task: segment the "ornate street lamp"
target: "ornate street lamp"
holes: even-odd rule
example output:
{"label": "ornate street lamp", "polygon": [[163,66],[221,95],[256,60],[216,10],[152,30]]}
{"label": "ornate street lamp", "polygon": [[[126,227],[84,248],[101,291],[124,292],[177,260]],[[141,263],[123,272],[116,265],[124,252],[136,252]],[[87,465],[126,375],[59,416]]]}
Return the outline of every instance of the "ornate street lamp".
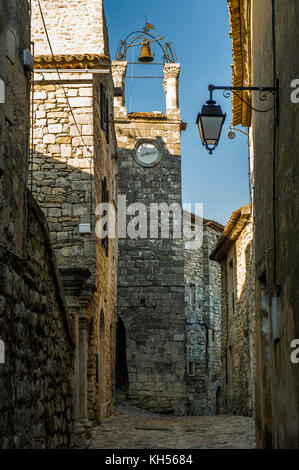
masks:
{"label": "ornate street lamp", "polygon": [[[216,105],[216,103],[213,99],[213,90],[223,90],[223,94],[225,98],[229,98],[232,93],[236,94],[240,100],[246,104],[251,109],[257,112],[267,112],[274,109],[275,113],[275,121],[277,124],[278,118],[278,81],[275,87],[239,87],[221,86],[209,85],[210,98],[202,108],[201,113],[198,113],[196,123],[198,126],[203,146],[212,154],[218,144],[224,122],[226,118],[226,114],[223,113],[220,105]],[[272,107],[264,110],[254,108],[235,92],[244,90],[251,91],[260,91],[259,97],[260,101],[265,101],[267,97],[266,93],[272,93],[275,98],[275,102]],[[231,132],[228,136],[233,139],[234,134]]]}
{"label": "ornate street lamp", "polygon": [[210,98],[202,108],[201,113],[198,113],[196,123],[198,126],[203,146],[205,146],[211,155],[218,144],[220,137],[222,129],[224,123],[226,118],[226,114],[222,112],[221,106],[216,104],[212,97],[212,92],[210,92]]}

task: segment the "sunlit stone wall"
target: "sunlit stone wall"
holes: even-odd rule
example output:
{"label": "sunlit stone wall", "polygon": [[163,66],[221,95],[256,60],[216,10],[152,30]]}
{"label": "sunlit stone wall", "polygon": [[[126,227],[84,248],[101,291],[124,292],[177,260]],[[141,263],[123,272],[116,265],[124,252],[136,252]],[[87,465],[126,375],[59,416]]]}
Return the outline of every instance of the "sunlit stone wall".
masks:
{"label": "sunlit stone wall", "polygon": [[[55,0],[40,0],[44,16],[45,22],[49,30],[49,35],[54,54],[96,54],[109,56],[109,47],[107,39],[107,34],[105,18],[103,12],[103,4],[102,0]],[[32,0],[32,21],[33,25],[32,36],[35,46],[35,55],[50,54],[50,50],[45,35],[37,0]]]}

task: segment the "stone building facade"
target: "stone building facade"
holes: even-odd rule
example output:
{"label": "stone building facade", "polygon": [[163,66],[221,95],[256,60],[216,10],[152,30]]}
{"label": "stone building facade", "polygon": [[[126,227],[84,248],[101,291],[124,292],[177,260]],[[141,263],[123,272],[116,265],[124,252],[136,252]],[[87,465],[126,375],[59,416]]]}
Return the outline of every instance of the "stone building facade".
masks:
{"label": "stone building facade", "polygon": [[196,221],[199,217],[184,212],[185,219],[191,216],[191,225],[197,223],[202,229],[202,244],[200,248],[192,249],[185,244],[185,258],[184,262],[185,284],[185,307],[186,329],[186,361],[188,396],[189,409],[187,414],[196,415],[216,414],[218,412],[216,399],[219,393],[221,377],[220,357],[221,351],[221,271],[219,265],[209,257],[223,231],[223,226],[213,221],[205,219]]}
{"label": "stone building facade", "polygon": [[[187,408],[185,346],[184,283],[184,244],[182,238],[150,236],[149,216],[151,203],[176,203],[181,209],[181,168],[180,139],[182,123],[178,101],[178,80],[180,69],[180,64],[166,64],[164,68],[164,85],[166,93],[166,113],[127,113],[125,105],[125,81],[127,61],[112,62],[112,68],[115,87],[122,91],[121,96],[115,97],[115,129],[117,138],[119,162],[119,195],[127,199],[121,204],[135,204],[130,210],[129,214],[133,215],[136,209],[147,225],[143,234],[137,228],[135,238],[119,232],[118,297],[118,329],[117,348],[123,348],[126,342],[126,360],[117,364],[116,375],[122,378],[121,386],[126,389],[129,401],[149,410],[166,413],[186,414]],[[137,150],[139,146],[147,152],[153,148],[156,159],[153,164],[142,163],[138,158]],[[127,217],[128,227],[135,224],[134,219]],[[138,207],[138,203],[145,204],[146,212]],[[119,218],[124,211],[119,202]]]}
{"label": "stone building facade", "polygon": [[[75,427],[78,444],[84,444],[85,435],[90,436],[91,428],[104,417],[112,413],[114,408],[114,364],[117,243],[116,239],[100,238],[96,232],[97,205],[103,202],[110,202],[116,207],[116,194],[117,152],[113,124],[113,103],[114,87],[112,79],[107,30],[102,1],[98,0],[59,2],[42,1],[44,18],[52,49],[49,45],[37,2],[33,0],[32,31],[35,52],[34,123],[34,153],[30,168],[32,189],[49,223],[51,238],[66,292],[66,297],[73,319],[76,340],[75,395]],[[93,33],[86,35],[87,30]]]}
{"label": "stone building facade", "polygon": [[0,104],[0,212],[1,216],[0,233],[0,338],[5,348],[4,361],[0,363],[0,448],[68,448],[73,446],[73,390],[72,375],[74,360],[74,340],[70,325],[70,318],[64,299],[61,282],[52,248],[46,219],[27,188],[27,182],[30,117],[29,111],[31,67],[30,60],[29,5],[26,0],[0,3],[0,77],[4,86],[4,102]]}
{"label": "stone building facade", "polygon": [[221,387],[219,397],[219,406],[222,413],[249,416],[254,414],[255,362],[255,283],[254,260],[253,231],[253,222],[250,204],[233,212],[231,217],[210,258],[221,263],[222,295],[221,349]]}
{"label": "stone building facade", "polygon": [[[0,235],[1,243],[23,255],[24,243],[23,238],[25,223],[26,185],[26,175],[28,155],[29,135],[29,107],[30,75],[24,72],[23,57],[23,51],[30,48],[30,35],[28,19],[28,6],[25,1],[21,1],[19,7],[14,2],[9,6],[1,3],[1,15],[0,72],[1,84],[0,125],[0,174],[1,178],[0,207],[1,214]],[[28,21],[20,22],[23,14]],[[16,77],[18,78],[19,86],[15,86]],[[17,122],[18,126],[13,125]]]}
{"label": "stone building facade", "polygon": [[[204,220],[203,245],[198,249],[185,249],[184,234],[174,235],[176,225],[170,217],[170,237],[161,237],[164,222],[168,216],[162,212],[174,204],[171,210],[177,210],[181,219],[189,219],[182,216],[180,135],[185,126],[182,121],[178,102],[179,64],[172,63],[164,65],[164,88],[166,96],[166,112],[141,113],[128,113],[125,104],[125,80],[127,64],[124,60],[112,63],[113,76],[115,87],[122,92],[115,99],[115,126],[118,145],[119,165],[119,204],[119,220],[120,226],[118,276],[118,318],[117,337],[116,386],[125,392],[130,402],[147,409],[163,413],[186,414],[211,414],[216,408],[216,391],[220,377],[220,337],[219,333],[220,327],[220,269],[217,263],[209,260],[209,256],[223,228],[219,224]],[[151,204],[160,204],[158,237],[152,231]],[[152,163],[140,161],[138,149],[144,149],[146,156],[154,146],[157,150],[157,159]],[[190,305],[190,283],[196,287],[195,305]],[[123,230],[124,225],[128,231],[134,226],[136,231],[133,237]],[[136,220],[146,222],[147,226],[143,232]],[[134,218],[121,215],[126,207],[128,216],[138,215]]]}
{"label": "stone building facade", "polygon": [[[266,113],[252,112],[245,120],[235,108],[234,113],[235,123],[250,127],[250,145],[252,169],[253,205],[255,241],[256,285],[256,373],[255,413],[258,448],[298,448],[299,436],[299,365],[290,357],[294,349],[294,340],[299,338],[299,312],[298,283],[299,279],[298,250],[298,160],[297,155],[299,146],[298,127],[298,53],[299,3],[292,0],[261,0],[257,2],[246,0],[229,0],[234,54],[233,81],[237,76],[240,85],[279,86],[277,103],[270,95],[267,101],[268,108],[274,105],[273,110]],[[258,93],[253,93],[251,98],[254,108],[262,108]]]}

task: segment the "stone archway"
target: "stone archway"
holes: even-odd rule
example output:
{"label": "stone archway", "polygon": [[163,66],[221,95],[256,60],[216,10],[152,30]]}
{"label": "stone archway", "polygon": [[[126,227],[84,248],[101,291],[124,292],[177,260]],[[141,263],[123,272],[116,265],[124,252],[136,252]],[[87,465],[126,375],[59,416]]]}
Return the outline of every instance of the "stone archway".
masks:
{"label": "stone archway", "polygon": [[127,369],[126,346],[126,330],[123,322],[120,317],[117,318],[116,339],[116,355],[115,376],[115,380],[116,396],[117,400],[120,396],[124,396],[128,390],[128,373]]}
{"label": "stone archway", "polygon": [[215,404],[215,413],[216,415],[221,414],[222,410],[222,406],[221,399],[222,401],[221,390],[221,384],[219,380],[217,380],[214,385],[214,400],[213,400]]}

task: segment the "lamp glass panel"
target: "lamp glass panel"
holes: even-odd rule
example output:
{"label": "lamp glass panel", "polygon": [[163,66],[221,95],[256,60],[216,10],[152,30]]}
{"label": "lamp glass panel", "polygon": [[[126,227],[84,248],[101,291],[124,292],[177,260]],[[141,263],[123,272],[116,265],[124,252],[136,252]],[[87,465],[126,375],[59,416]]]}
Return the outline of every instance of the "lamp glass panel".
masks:
{"label": "lamp glass panel", "polygon": [[203,144],[204,144],[204,136],[202,126],[202,122],[200,117],[198,121],[198,126],[200,134],[201,139]]}
{"label": "lamp glass panel", "polygon": [[201,116],[202,125],[204,137],[207,143],[210,144],[214,144],[218,141],[220,134],[222,126],[223,120],[223,116],[212,116],[214,117],[208,116]]}

